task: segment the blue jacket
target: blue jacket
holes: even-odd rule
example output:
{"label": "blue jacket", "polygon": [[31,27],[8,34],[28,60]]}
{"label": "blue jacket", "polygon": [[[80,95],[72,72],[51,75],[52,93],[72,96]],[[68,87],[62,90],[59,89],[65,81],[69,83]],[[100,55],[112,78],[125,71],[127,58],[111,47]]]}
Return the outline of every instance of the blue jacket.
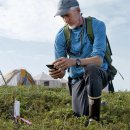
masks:
{"label": "blue jacket", "polygon": [[[71,50],[70,50],[74,55],[71,56],[71,58],[85,58],[99,55],[103,59],[103,63],[101,67],[102,68],[105,70],[107,70],[108,66],[108,64],[104,58],[105,54],[106,46],[106,29],[105,24],[101,21],[100,21],[95,18],[93,18],[92,24],[94,36],[94,41],[93,45],[91,44],[87,35],[86,25],[84,21],[84,23],[82,27],[79,27],[71,30]],[[66,44],[66,42],[64,34],[64,28],[62,27],[57,34],[56,37],[54,47],[55,45],[55,59],[57,59],[61,57],[67,57]],[[82,67],[71,66],[70,69],[69,73],[70,77],[75,78],[79,76],[83,75],[84,71],[84,68]],[[82,34],[82,38],[81,36]]]}

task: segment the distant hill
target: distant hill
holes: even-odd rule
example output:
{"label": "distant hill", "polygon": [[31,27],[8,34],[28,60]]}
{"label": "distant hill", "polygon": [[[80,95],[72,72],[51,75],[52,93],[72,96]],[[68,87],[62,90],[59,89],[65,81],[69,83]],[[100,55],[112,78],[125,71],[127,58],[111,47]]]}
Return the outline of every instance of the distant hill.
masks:
{"label": "distant hill", "polygon": [[[54,130],[86,130],[86,127],[84,127],[84,122],[89,118],[87,117],[83,117],[79,118],[73,117],[71,106],[71,98],[69,95],[69,91],[63,88],[49,88],[33,86],[34,87],[26,87],[20,86],[22,87],[0,87],[0,130]],[[103,93],[102,96],[102,100],[106,101],[108,104],[105,106],[101,106],[101,121],[98,123],[94,122],[87,130],[130,130],[130,92],[125,91],[124,93],[120,91],[113,94]],[[22,117],[31,121],[32,125],[30,126],[24,123],[19,120],[18,123],[15,122],[13,116],[13,111],[14,99],[16,99],[20,101],[21,105],[20,109],[21,117]]]}

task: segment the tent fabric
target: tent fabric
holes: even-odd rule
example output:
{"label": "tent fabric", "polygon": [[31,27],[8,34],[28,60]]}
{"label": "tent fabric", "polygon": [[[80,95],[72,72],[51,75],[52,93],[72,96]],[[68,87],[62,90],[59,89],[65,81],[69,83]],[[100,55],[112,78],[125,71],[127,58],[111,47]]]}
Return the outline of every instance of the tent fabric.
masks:
{"label": "tent fabric", "polygon": [[[35,82],[30,73],[28,72],[24,69],[16,69],[11,72],[7,73],[4,77],[6,82],[8,86],[12,86],[25,85],[35,85]],[[6,85],[5,84],[2,78],[0,80],[0,86]]]}
{"label": "tent fabric", "polygon": [[41,85],[51,87],[61,87],[61,85],[62,85],[60,80],[54,79],[50,76],[46,74],[43,72],[42,73],[37,75],[37,76],[34,77],[34,79],[37,85]]}
{"label": "tent fabric", "polygon": [[68,86],[68,81],[66,79],[62,78],[61,80],[60,78],[61,86],[66,87]]}

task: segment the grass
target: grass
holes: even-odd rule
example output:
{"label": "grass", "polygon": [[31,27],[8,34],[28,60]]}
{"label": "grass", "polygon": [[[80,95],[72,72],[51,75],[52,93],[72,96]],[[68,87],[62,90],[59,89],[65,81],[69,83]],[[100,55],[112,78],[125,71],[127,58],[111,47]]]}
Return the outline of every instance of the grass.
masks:
{"label": "grass", "polygon": [[[20,87],[0,87],[0,130],[86,130],[84,126],[84,122],[89,118],[87,117],[83,117],[77,118],[73,116],[71,106],[71,98],[69,95],[69,91],[63,88],[46,88],[42,86],[41,87],[35,86],[31,87],[18,86]],[[108,106],[102,106],[101,109],[101,120],[99,123],[95,122],[90,126],[87,129],[88,130],[130,130],[130,92],[124,91],[125,92],[118,91],[120,92],[116,92],[113,94],[103,93],[102,96],[102,100],[104,100],[108,102]],[[16,123],[13,116],[13,109],[14,101],[15,99],[19,100],[21,104],[20,109],[20,116],[31,121],[33,123],[30,126],[20,121],[20,120]]]}

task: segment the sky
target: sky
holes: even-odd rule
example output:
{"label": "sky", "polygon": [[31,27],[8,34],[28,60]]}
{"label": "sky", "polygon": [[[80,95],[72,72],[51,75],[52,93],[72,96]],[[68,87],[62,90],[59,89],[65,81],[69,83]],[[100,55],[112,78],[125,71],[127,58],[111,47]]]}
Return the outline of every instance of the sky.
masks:
{"label": "sky", "polygon": [[[40,0],[0,0],[0,69],[4,75],[5,74],[15,69],[19,69],[23,68],[25,69],[34,76],[43,72],[48,73],[48,69],[45,65],[54,62],[54,46],[55,36],[58,31],[64,24],[60,17],[54,17],[57,8],[58,0],[45,0],[47,1]],[[129,55],[130,57],[130,16],[129,18],[130,12],[130,7],[129,9],[130,1],[128,0],[97,0],[99,1],[91,0],[79,0],[80,7],[84,17],[91,16],[101,20],[105,23],[107,31],[107,35],[109,39],[111,46],[113,54],[112,58],[113,60],[113,64],[123,76],[124,80],[120,77],[119,72],[114,80],[114,86],[116,91],[124,91],[126,90],[130,91],[130,69],[128,69],[130,64]],[[67,78],[67,75],[64,77]]]}

